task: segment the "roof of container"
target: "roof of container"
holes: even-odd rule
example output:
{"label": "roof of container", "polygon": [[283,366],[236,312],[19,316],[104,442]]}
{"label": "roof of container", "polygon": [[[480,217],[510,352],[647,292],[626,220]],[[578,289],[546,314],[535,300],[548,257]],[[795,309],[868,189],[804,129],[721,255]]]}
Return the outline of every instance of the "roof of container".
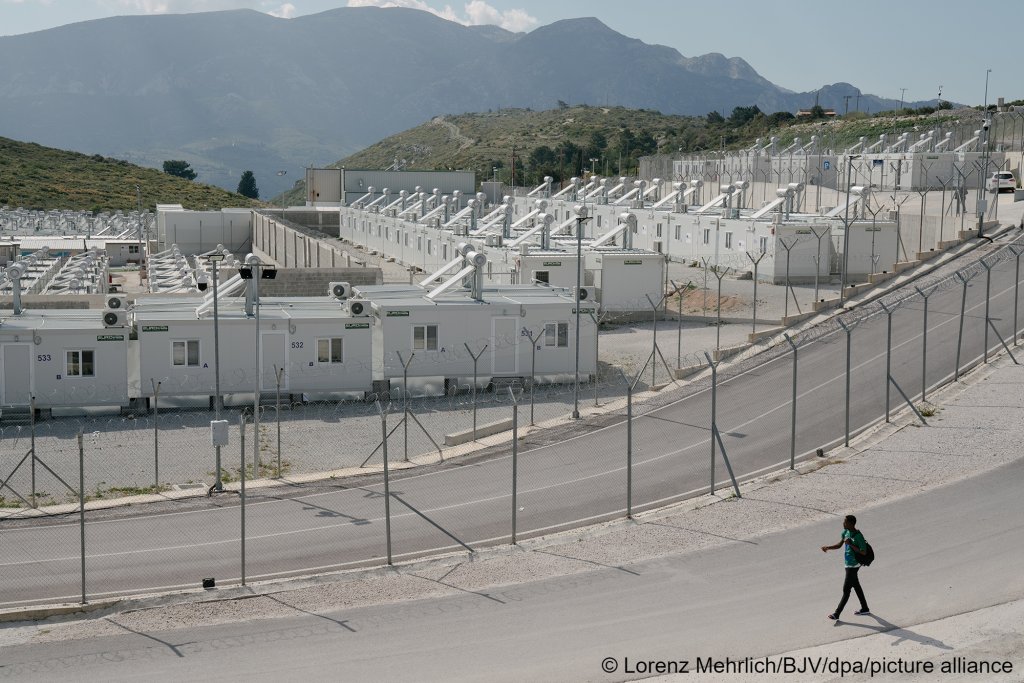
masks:
{"label": "roof of container", "polygon": [[[0,318],[0,334],[6,330],[85,330],[94,331],[108,329],[116,330],[118,329],[127,330],[127,328],[105,328],[102,321],[102,311],[87,309],[26,309],[19,315],[5,315]],[[113,335],[119,333],[112,331]]]}

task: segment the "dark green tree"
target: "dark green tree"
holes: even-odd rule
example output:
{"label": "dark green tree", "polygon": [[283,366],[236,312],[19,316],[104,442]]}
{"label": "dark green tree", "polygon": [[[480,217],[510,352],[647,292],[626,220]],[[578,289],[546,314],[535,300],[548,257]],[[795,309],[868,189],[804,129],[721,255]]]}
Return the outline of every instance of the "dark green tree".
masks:
{"label": "dark green tree", "polygon": [[757,115],[761,113],[758,106],[754,105],[750,107],[735,107],[732,112],[728,120],[729,124],[735,127],[741,126],[753,120]]}
{"label": "dark green tree", "polygon": [[252,170],[245,170],[241,176],[238,186],[237,193],[243,196],[253,199],[259,199],[259,192]]}
{"label": "dark green tree", "polygon": [[167,160],[163,162],[163,171],[167,174],[189,180],[193,180],[197,177],[197,173],[192,169],[187,161],[181,160]]}
{"label": "dark green tree", "polygon": [[777,127],[787,125],[796,119],[792,113],[784,111],[779,111],[768,116],[768,122],[771,127]]}

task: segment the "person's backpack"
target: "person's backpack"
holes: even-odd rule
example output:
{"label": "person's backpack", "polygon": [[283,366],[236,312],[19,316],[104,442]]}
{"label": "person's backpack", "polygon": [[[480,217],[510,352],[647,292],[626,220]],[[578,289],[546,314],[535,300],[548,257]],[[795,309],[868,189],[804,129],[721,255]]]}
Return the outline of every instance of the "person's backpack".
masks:
{"label": "person's backpack", "polygon": [[858,563],[863,566],[867,566],[871,565],[875,558],[875,554],[871,545],[865,540],[865,552],[861,553],[854,544],[854,548],[853,546],[854,554]]}

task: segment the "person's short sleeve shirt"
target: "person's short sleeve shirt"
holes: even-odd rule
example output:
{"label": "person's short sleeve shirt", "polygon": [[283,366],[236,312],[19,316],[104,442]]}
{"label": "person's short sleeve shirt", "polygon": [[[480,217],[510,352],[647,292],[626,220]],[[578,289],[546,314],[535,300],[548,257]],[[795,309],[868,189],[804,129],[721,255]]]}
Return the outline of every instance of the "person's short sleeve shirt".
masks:
{"label": "person's short sleeve shirt", "polygon": [[[858,568],[860,566],[853,548],[854,545],[863,553],[866,548],[866,543],[864,538],[860,531],[853,532],[843,529],[842,536],[844,543],[844,558],[846,568]],[[847,537],[853,540],[853,545],[845,544]]]}

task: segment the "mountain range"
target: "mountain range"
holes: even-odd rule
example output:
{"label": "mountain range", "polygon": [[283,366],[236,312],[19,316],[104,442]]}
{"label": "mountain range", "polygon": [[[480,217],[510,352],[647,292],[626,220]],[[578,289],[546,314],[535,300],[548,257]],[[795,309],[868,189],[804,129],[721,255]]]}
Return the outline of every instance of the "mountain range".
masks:
{"label": "mountain range", "polygon": [[158,167],[167,159],[187,159],[202,181],[234,190],[243,171],[253,170],[262,196],[270,196],[291,186],[306,166],[329,164],[385,137],[441,115],[519,107],[548,110],[562,103],[627,106],[683,115],[703,115],[714,109],[728,115],[734,107],[756,105],[764,112],[791,111],[816,104],[842,111],[846,95],[857,97],[861,111],[893,109],[897,102],[860,93],[852,84],[840,83],[798,94],[767,81],[743,60],[714,53],[688,58],[669,47],[650,45],[618,33],[593,18],[562,20],[526,33],[512,33],[493,26],[464,26],[412,8],[341,8],[292,19],[281,19],[253,10],[119,17],[90,21],[0,39],[0,136]]}

